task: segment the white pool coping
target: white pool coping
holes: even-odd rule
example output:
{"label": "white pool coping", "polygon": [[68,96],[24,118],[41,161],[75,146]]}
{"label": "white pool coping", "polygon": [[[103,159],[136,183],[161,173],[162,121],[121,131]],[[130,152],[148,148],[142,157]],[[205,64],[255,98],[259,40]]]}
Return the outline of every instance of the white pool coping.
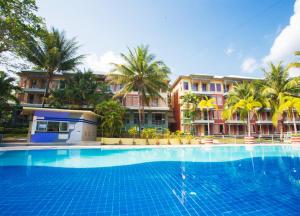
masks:
{"label": "white pool coping", "polygon": [[291,144],[287,143],[283,144],[277,143],[278,144],[261,143],[259,144],[183,144],[161,145],[107,145],[109,144],[101,145],[43,145],[45,146],[39,145],[34,146],[32,145],[28,145],[24,144],[19,146],[4,146],[0,147],[0,151],[26,150],[41,150],[62,149],[103,149],[107,150],[126,149],[134,149],[155,148],[186,148],[191,147],[195,148],[196,147],[201,148],[227,146],[233,147],[233,146],[237,147],[238,146],[283,146],[300,147],[300,144]]}

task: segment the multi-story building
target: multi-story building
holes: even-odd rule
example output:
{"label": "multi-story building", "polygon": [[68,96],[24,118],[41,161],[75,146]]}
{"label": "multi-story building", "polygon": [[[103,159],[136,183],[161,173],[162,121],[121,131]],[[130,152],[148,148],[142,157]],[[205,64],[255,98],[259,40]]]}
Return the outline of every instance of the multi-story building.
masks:
{"label": "multi-story building", "polygon": [[[144,121],[142,125],[143,128],[156,128],[157,130],[162,132],[165,129],[169,127],[170,120],[172,120],[170,114],[171,114],[168,101],[168,92],[161,92],[160,95],[162,97],[158,97],[150,99],[149,104],[144,103]],[[122,103],[127,110],[127,114],[125,120],[125,130],[135,126],[137,127],[139,124],[139,111],[138,113],[139,105],[139,98],[137,92],[132,92],[128,94],[123,98],[120,99]],[[115,93],[120,90],[121,90],[122,86],[118,85],[112,85],[111,88],[112,92]]]}
{"label": "multi-story building", "polygon": [[[19,94],[18,98],[22,106],[31,107],[42,107],[42,99],[45,92],[46,84],[46,72],[40,71],[22,71],[17,74],[20,76],[19,85],[23,90],[23,93]],[[161,92],[161,97],[151,99],[149,105],[144,104],[144,109],[145,117],[143,127],[147,127],[156,128],[161,131],[166,128],[168,128],[169,109],[168,96],[167,92]],[[122,102],[122,103],[127,110],[127,113],[125,123],[125,129],[127,129],[134,126],[138,126],[138,114],[139,100],[137,92],[132,92],[119,100]],[[72,76],[72,73],[56,73],[53,78],[49,88],[53,90],[56,89],[65,87],[65,80],[67,76]],[[120,90],[121,90],[122,86],[118,85],[111,85],[110,87],[112,92],[115,93]],[[97,74],[97,80],[100,82],[106,81],[106,76],[103,74]],[[48,105],[44,105],[47,107]]]}
{"label": "multi-story building", "polygon": [[[192,129],[194,134],[199,135],[204,135],[208,134],[208,127],[209,127],[211,134],[218,135],[242,135],[246,133],[246,122],[240,117],[239,113],[234,114],[232,118],[225,121],[222,118],[222,113],[227,93],[232,89],[234,84],[244,81],[252,82],[255,78],[232,76],[194,75],[190,75],[186,76],[179,76],[172,85],[171,96],[171,102],[176,122],[175,129],[189,133]],[[207,110],[201,111],[199,108],[194,119],[186,118],[185,115],[185,107],[183,106],[181,97],[188,93],[193,93],[202,98],[205,96],[209,98],[215,98],[215,102],[218,108],[210,110],[207,115]],[[258,115],[251,115],[251,132],[253,135],[262,134],[270,134],[277,133],[281,126],[280,124],[276,130],[273,126],[272,123],[270,110],[265,109]],[[284,131],[289,131],[290,126],[286,125],[291,122],[285,122]]]}

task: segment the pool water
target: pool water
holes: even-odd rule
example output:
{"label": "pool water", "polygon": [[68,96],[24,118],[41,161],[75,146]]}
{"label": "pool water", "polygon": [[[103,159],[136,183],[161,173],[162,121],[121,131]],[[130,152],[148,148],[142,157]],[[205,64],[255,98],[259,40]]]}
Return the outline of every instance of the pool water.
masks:
{"label": "pool water", "polygon": [[250,215],[300,215],[300,147],[288,146],[205,146],[194,148],[153,148],[122,150],[83,149],[61,150],[5,151],[0,151],[0,215],[126,215]]}

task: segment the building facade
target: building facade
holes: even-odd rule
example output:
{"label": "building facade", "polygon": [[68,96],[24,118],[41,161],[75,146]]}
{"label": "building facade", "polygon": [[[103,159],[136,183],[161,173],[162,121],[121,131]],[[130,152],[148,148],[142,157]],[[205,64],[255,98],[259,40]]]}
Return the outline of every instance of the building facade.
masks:
{"label": "building facade", "polygon": [[[168,92],[161,92],[159,97],[154,98],[150,99],[149,104],[144,103],[144,120],[142,124],[142,128],[156,128],[158,132],[163,132],[167,128],[169,128],[170,116],[171,113],[168,101]],[[124,97],[119,99],[126,109],[125,126],[125,131],[132,127],[136,127],[138,130],[139,122],[139,106],[140,102],[139,97],[137,92],[131,92]],[[122,86],[118,85],[111,85],[111,89],[114,94],[118,91],[122,89]]]}
{"label": "building facade", "polygon": [[[232,118],[225,121],[222,118],[222,113],[228,92],[233,88],[234,84],[246,81],[250,82],[255,80],[254,78],[231,76],[192,75],[186,76],[179,76],[175,81],[171,88],[171,102],[175,120],[176,122],[175,129],[184,131],[186,133],[193,133],[198,136],[207,135],[210,128],[210,134],[215,135],[245,135],[247,128],[245,120],[241,119],[239,113],[234,114]],[[283,126],[280,121],[277,128],[274,127],[272,123],[272,114],[269,109],[264,109],[257,114],[259,115],[251,115],[251,132],[252,136],[278,134],[282,127],[284,132],[292,131],[292,122],[285,114],[284,117]],[[183,105],[181,97],[188,93],[193,93],[199,97],[200,99],[206,97],[211,98],[215,98],[215,103],[219,109],[213,109],[208,112],[206,110],[202,111],[198,108],[194,119],[186,118],[185,113],[185,108]],[[300,121],[297,121],[297,127],[300,127]],[[297,120],[300,118],[297,115]]]}
{"label": "building facade", "polygon": [[[45,92],[47,76],[46,72],[40,71],[22,71],[17,74],[20,76],[19,85],[24,91],[18,95],[18,99],[23,107],[42,107],[42,102],[43,96]],[[154,98],[150,100],[149,104],[144,104],[144,109],[145,117],[141,128],[155,128],[159,131],[163,131],[164,129],[168,128],[169,124],[170,114],[171,114],[168,101],[168,92],[161,92],[161,97]],[[139,100],[137,92],[131,92],[123,98],[119,98],[120,101],[126,109],[126,115],[124,124],[125,130],[127,130],[132,127],[138,127],[139,123],[139,113],[138,115]],[[67,76],[72,76],[72,73],[56,73],[53,78],[49,86],[50,90],[53,90],[65,87],[65,80]],[[110,88],[113,94],[114,94],[122,89],[122,85],[110,85]],[[97,79],[99,82],[103,82],[107,81],[105,74],[97,74]],[[46,107],[50,106],[47,103],[45,106]]]}

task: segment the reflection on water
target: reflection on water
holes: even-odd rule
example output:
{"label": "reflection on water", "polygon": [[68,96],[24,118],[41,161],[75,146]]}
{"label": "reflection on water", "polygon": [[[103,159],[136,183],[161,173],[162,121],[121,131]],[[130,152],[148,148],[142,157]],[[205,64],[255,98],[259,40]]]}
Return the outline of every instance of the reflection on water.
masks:
{"label": "reflection on water", "polygon": [[252,159],[252,170],[255,174],[255,163],[253,162],[253,158],[261,157],[263,161],[265,157],[300,157],[300,147],[286,146],[204,146],[194,148],[155,148],[123,150],[110,150],[92,149],[48,150],[16,151],[4,151],[0,156],[0,166],[20,165],[31,166],[71,167],[73,168],[104,167],[126,165],[158,161],[172,161],[195,162],[218,162],[239,160],[248,158]]}

